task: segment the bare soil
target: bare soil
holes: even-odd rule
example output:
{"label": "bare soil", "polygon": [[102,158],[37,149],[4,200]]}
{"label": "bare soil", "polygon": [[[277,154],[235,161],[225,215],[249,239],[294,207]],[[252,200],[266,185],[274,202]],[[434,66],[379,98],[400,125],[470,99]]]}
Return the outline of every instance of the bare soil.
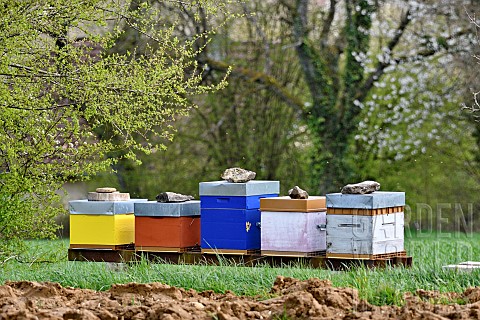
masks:
{"label": "bare soil", "polygon": [[[199,292],[172,287],[161,283],[140,284],[136,283],[113,285],[109,291],[97,292],[92,290],[63,287],[56,283],[18,282],[8,282],[0,288],[0,319],[103,319],[107,320],[118,319],[480,319],[480,288],[471,288],[462,293],[439,294],[438,292],[418,290],[415,294],[405,294],[405,305],[401,307],[395,306],[375,306],[359,299],[357,290],[349,288],[335,288],[326,280],[313,279],[302,281],[290,278],[278,277],[271,290],[273,298],[261,301],[251,297],[237,296],[231,293],[218,294],[211,291]],[[444,300],[461,299],[467,303],[463,305],[453,304],[436,304]]]}

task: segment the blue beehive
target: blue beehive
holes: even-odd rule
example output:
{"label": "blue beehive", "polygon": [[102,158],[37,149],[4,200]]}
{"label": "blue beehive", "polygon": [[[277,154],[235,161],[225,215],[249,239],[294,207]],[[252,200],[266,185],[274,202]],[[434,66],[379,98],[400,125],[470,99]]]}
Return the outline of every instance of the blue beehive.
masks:
{"label": "blue beehive", "polygon": [[257,181],[253,180],[245,183],[231,183],[226,181],[200,182],[201,220],[201,247],[204,252],[215,250],[223,251],[228,250],[237,251],[256,250],[260,249],[260,199],[270,197],[278,197],[280,185],[278,181]]}

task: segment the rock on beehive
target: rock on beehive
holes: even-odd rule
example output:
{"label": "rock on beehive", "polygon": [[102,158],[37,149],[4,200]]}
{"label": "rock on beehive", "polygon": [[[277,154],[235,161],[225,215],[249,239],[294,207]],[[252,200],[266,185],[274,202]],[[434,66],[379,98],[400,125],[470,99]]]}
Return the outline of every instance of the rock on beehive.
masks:
{"label": "rock on beehive", "polygon": [[110,187],[98,187],[100,188],[96,188],[96,192],[99,193],[109,193],[118,192],[116,188]]}
{"label": "rock on beehive", "polygon": [[163,203],[174,203],[183,202],[187,201],[194,200],[194,197],[190,195],[185,195],[177,193],[171,192],[164,192],[157,195],[156,198],[157,201]]}
{"label": "rock on beehive", "polygon": [[130,200],[130,196],[129,193],[122,193],[118,192],[115,188],[109,187],[100,187],[102,188],[97,188],[95,192],[89,192],[87,196],[88,201],[126,201]]}
{"label": "rock on beehive", "polygon": [[374,181],[365,181],[355,184],[348,184],[342,188],[341,193],[344,194],[369,194],[379,190],[380,189],[380,185],[378,182]]}
{"label": "rock on beehive", "polygon": [[251,180],[255,179],[256,174],[255,172],[236,167],[234,168],[230,168],[225,170],[221,176],[221,178],[228,181],[228,182],[239,183],[247,182]]}
{"label": "rock on beehive", "polygon": [[289,190],[288,193],[291,199],[308,199],[309,195],[308,195],[307,191],[306,191],[302,189],[297,186],[295,186],[295,187]]}

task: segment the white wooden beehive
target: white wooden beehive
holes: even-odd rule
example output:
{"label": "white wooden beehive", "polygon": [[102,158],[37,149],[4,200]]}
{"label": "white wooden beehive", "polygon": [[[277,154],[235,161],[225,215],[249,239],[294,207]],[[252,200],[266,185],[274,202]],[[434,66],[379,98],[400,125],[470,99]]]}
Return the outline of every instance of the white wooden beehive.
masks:
{"label": "white wooden beehive", "polygon": [[327,195],[327,257],[334,258],[373,258],[385,255],[404,252],[404,214],[405,196],[403,192],[377,192],[367,195],[351,195],[333,194]]}

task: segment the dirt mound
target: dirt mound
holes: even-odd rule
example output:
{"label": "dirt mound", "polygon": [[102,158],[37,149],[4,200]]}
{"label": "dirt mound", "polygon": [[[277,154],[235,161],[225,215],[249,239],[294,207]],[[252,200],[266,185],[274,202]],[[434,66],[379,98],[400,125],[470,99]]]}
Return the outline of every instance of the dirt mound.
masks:
{"label": "dirt mound", "polygon": [[[406,294],[404,307],[390,306],[373,306],[365,301],[359,299],[357,290],[349,288],[334,288],[328,280],[310,279],[303,282],[292,278],[277,277],[271,291],[273,298],[261,301],[248,297],[239,297],[230,292],[219,294],[209,291],[199,293],[193,290],[186,290],[159,283],[141,284],[136,283],[113,285],[109,291],[101,292],[81,289],[65,288],[56,283],[16,282],[8,282],[0,288],[0,319],[99,319],[103,320],[124,319],[280,319],[458,319],[480,319],[480,288],[469,288],[462,294],[443,294],[433,291],[418,290],[415,294]],[[453,301],[465,301],[466,304],[435,304],[439,302]]]}

